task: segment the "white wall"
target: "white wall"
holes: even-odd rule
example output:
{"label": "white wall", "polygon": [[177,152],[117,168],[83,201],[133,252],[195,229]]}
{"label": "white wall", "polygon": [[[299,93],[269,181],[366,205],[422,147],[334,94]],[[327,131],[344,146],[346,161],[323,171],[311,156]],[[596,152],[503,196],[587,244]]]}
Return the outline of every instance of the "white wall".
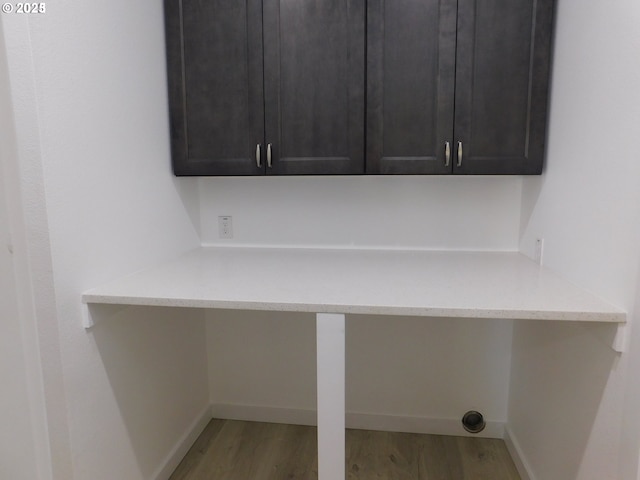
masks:
{"label": "white wall", "polygon": [[33,461],[36,457],[27,380],[27,372],[25,362],[22,333],[20,327],[20,317],[16,299],[17,295],[12,255],[9,251],[10,245],[4,187],[0,181],[0,381],[3,393],[0,397],[0,422],[3,426],[0,432],[0,477],[21,480],[38,479],[37,464]]}
{"label": "white wall", "polygon": [[640,480],[640,415],[637,410],[640,403],[640,383],[637,378],[640,370],[640,328],[637,327],[640,323],[640,263],[636,283],[637,288],[634,306],[630,320],[635,326],[632,331],[629,343],[629,354],[626,382],[626,391],[624,407],[622,412],[623,418],[623,423],[621,443],[621,477],[636,480]]}
{"label": "white wall", "polygon": [[[0,365],[3,393],[0,397],[3,427],[0,433],[0,476],[19,479],[51,479],[54,471],[60,471],[60,462],[52,462],[52,451],[56,445],[64,443],[65,435],[60,435],[56,443],[49,440],[58,432],[56,423],[47,422],[47,412],[55,409],[55,395],[50,399],[45,399],[45,388],[49,374],[57,369],[55,342],[41,342],[38,335],[36,313],[34,307],[34,294],[36,290],[42,295],[51,284],[48,275],[40,269],[30,269],[30,260],[42,242],[29,234],[40,219],[33,218],[26,222],[24,203],[35,199],[20,177],[18,157],[25,154],[26,143],[18,142],[15,126],[33,112],[27,111],[15,116],[12,99],[5,43],[4,27],[0,21],[0,321]],[[35,255],[43,260],[41,265],[47,269],[48,250],[44,249]],[[45,369],[41,360],[46,356],[49,361]],[[47,355],[40,352],[43,345],[47,350]]]}
{"label": "white wall", "polygon": [[[282,245],[481,250],[518,250],[522,178],[514,177],[275,177],[271,178],[203,178],[199,180],[202,238],[203,244],[248,245]],[[443,418],[448,433],[463,433],[459,420],[468,409],[480,409],[491,422],[506,422],[512,324],[508,322],[472,323],[462,320],[349,316],[347,320],[347,412],[379,416],[385,424],[388,416],[414,417],[417,428],[435,429]],[[208,339],[211,403],[224,406],[221,415],[246,405],[270,413],[268,409],[315,410],[315,334],[313,318],[305,315],[245,312],[209,312]],[[219,240],[217,216],[233,215],[233,240]],[[310,418],[306,415],[278,417],[278,410],[272,418]],[[396,428],[406,428],[406,423],[397,421]]]}
{"label": "white wall", "polygon": [[[196,187],[194,180],[177,181],[170,172],[161,2],[104,1],[47,3],[47,13],[37,16],[3,15],[16,116],[16,132],[21,146],[20,161],[21,181],[30,188],[25,213],[28,223],[38,217],[40,229],[31,231],[29,240],[48,239],[37,251],[50,252],[49,266],[43,258],[31,258],[31,271],[51,275],[51,298],[36,294],[35,305],[39,317],[38,333],[43,346],[47,400],[56,404],[49,408],[48,426],[52,431],[52,460],[55,478],[81,480],[124,478],[133,480],[155,478],[163,464],[172,461],[172,450],[208,407],[203,312],[184,310],[129,309],[106,317],[89,333],[81,327],[80,292],[110,279],[150,265],[198,245]],[[57,357],[59,370],[49,368],[46,361]]]}
{"label": "white wall", "polygon": [[[502,436],[500,425],[506,421],[508,383],[512,330],[511,322],[498,320],[481,322],[465,319],[430,319],[424,318],[351,315],[347,317],[347,390],[347,426],[407,429],[436,433],[465,434],[459,420],[464,412],[473,409],[481,410],[491,425],[484,434]],[[217,311],[211,313],[208,334],[210,353],[209,372],[215,413],[262,420],[314,423],[316,404],[315,317],[310,314],[266,312]],[[360,414],[377,416],[370,419]]]}
{"label": "white wall", "polygon": [[8,212],[8,193],[6,185],[9,173],[5,165],[10,155],[14,155],[14,149],[7,147],[15,145],[15,138],[11,135],[13,123],[8,95],[8,78],[4,53],[4,41],[0,31],[0,120],[0,382],[2,392],[0,399],[0,477],[20,480],[39,479],[37,457],[28,382],[28,372],[26,363],[23,333],[17,295],[18,291],[14,268],[13,255],[14,250]]}
{"label": "white wall", "polygon": [[[375,247],[471,250],[518,250],[521,186],[521,177],[438,177],[346,176],[342,177],[285,177],[203,178],[199,179],[202,237],[203,244],[236,244]],[[234,240],[219,240],[217,220],[218,215],[233,215]]]}
{"label": "white wall", "polygon": [[[634,321],[640,251],[640,155],[635,144],[640,135],[640,63],[636,61],[640,47],[640,4],[632,0],[605,3],[559,0],[558,7],[547,167],[543,176],[524,180],[521,250],[531,255],[536,236],[545,238],[544,264],[569,279],[627,310]],[[637,337],[627,355],[618,358],[598,337],[611,337],[612,328],[555,325],[551,328],[535,322],[523,322],[515,327],[510,405],[510,428],[525,453],[535,478],[546,480],[619,478],[635,480],[638,460],[638,406],[637,372],[640,367],[640,353]],[[628,397],[625,411],[625,391],[628,386],[634,394]]]}

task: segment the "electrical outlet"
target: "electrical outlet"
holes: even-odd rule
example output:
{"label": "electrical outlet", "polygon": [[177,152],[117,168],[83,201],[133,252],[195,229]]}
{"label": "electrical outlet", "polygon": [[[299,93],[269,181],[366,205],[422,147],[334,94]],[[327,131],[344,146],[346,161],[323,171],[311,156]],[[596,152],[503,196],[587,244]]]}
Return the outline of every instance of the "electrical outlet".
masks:
{"label": "electrical outlet", "polygon": [[537,238],[535,243],[534,260],[534,261],[540,265],[542,265],[543,261],[544,243],[544,239],[542,238]]}
{"label": "electrical outlet", "polygon": [[229,239],[233,238],[233,233],[232,216],[219,216],[218,219],[219,234],[219,238],[224,239]]}

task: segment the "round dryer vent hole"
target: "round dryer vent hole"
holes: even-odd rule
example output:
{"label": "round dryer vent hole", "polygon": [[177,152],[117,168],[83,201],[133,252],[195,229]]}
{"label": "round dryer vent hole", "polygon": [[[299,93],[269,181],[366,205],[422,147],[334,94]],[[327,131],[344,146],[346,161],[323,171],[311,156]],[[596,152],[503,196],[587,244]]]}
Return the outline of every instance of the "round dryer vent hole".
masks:
{"label": "round dryer vent hole", "polygon": [[469,411],[465,413],[462,419],[462,424],[464,428],[467,432],[474,433],[479,433],[485,428],[486,424],[482,414],[476,411]]}

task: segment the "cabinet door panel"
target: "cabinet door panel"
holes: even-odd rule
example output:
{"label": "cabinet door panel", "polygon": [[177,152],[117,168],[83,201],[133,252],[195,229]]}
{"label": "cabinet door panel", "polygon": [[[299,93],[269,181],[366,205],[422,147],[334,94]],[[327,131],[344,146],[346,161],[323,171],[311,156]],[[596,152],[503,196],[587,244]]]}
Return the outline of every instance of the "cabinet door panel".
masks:
{"label": "cabinet door panel", "polygon": [[262,55],[262,13],[260,0],[165,0],[169,81],[172,124],[172,141],[174,172],[178,175],[242,175],[263,174],[264,167],[258,168],[255,156],[256,145],[264,143],[264,121]]}
{"label": "cabinet door panel", "polygon": [[463,144],[463,165],[454,168],[454,173],[473,174],[539,174],[543,163],[547,109],[548,82],[553,0],[459,0],[455,119],[455,141]]}
{"label": "cabinet door panel", "polygon": [[446,166],[445,143],[452,140],[453,125],[456,9],[456,0],[370,0],[368,4],[367,55],[367,172],[381,174],[416,174],[451,173],[451,166]]}
{"label": "cabinet door panel", "polygon": [[266,142],[272,144],[273,167],[267,169],[267,173],[278,174],[357,174],[364,171],[364,2],[360,0],[264,0]]}

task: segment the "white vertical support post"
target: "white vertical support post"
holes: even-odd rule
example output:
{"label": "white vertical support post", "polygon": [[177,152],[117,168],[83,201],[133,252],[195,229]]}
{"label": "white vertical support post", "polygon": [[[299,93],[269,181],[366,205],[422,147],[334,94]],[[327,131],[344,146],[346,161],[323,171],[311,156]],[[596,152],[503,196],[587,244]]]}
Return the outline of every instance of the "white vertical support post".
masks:
{"label": "white vertical support post", "polygon": [[319,480],[345,480],[345,314],[328,314],[318,313],[316,317],[317,337],[317,371],[318,475]]}

